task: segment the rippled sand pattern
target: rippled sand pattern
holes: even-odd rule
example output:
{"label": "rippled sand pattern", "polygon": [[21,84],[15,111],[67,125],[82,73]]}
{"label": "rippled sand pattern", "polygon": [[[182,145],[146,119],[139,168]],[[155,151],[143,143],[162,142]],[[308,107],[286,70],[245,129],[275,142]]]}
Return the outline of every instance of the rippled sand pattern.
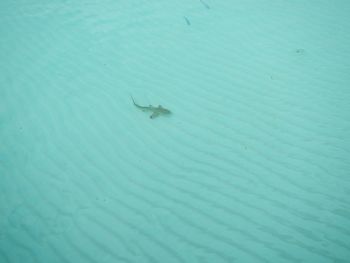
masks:
{"label": "rippled sand pattern", "polygon": [[[155,0],[49,1],[38,0],[18,1],[1,0],[0,8],[0,263],[117,263],[231,263],[350,262],[350,30],[350,1],[282,1]],[[132,104],[131,94],[140,105],[162,106],[172,111],[171,115],[153,119]]]}

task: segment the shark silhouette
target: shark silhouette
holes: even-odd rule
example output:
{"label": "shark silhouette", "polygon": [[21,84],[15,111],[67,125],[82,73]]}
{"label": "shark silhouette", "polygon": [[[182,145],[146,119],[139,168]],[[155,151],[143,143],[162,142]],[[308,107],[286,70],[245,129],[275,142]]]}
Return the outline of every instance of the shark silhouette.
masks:
{"label": "shark silhouette", "polygon": [[164,108],[160,105],[157,107],[151,106],[153,105],[145,106],[141,106],[137,104],[132,96],[131,96],[133,103],[135,106],[143,111],[153,112],[152,113],[150,116],[151,119],[153,119],[160,115],[167,115],[171,113],[171,111],[165,108]]}

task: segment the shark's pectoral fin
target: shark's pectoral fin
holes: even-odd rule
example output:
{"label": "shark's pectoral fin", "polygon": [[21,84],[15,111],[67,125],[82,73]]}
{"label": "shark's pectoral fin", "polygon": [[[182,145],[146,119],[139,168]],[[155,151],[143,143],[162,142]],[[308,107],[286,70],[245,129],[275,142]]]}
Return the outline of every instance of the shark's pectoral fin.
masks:
{"label": "shark's pectoral fin", "polygon": [[157,117],[158,115],[159,117],[159,112],[153,112],[151,116],[150,114],[150,118],[153,119]]}

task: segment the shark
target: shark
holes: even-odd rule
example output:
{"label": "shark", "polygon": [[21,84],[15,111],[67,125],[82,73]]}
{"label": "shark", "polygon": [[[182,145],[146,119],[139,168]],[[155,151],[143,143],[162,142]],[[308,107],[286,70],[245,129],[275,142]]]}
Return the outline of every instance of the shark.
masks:
{"label": "shark", "polygon": [[157,106],[159,107],[155,107],[151,105],[147,106],[141,106],[137,104],[132,96],[131,97],[131,98],[133,102],[134,106],[135,106],[145,112],[147,111],[152,113],[150,116],[151,119],[153,119],[161,115],[167,115],[171,114],[171,111],[165,108],[164,108],[160,105]]}

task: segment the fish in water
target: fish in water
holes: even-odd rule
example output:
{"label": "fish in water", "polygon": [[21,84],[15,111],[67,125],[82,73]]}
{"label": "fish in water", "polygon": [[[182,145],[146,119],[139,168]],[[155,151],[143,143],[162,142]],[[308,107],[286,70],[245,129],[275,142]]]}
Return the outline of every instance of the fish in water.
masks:
{"label": "fish in water", "polygon": [[192,25],[191,24],[189,20],[185,15],[184,18],[188,26]]}
{"label": "fish in water", "polygon": [[210,6],[207,4],[202,0],[199,1],[205,6],[203,7],[207,7],[205,8],[210,9]]}
{"label": "fish in water", "polygon": [[153,119],[160,115],[167,115],[171,113],[171,111],[167,109],[163,108],[160,104],[158,107],[151,106],[153,105],[145,106],[141,106],[137,104],[132,96],[131,96],[133,103],[135,106],[143,111],[148,111],[153,113],[150,116],[151,119]]}

